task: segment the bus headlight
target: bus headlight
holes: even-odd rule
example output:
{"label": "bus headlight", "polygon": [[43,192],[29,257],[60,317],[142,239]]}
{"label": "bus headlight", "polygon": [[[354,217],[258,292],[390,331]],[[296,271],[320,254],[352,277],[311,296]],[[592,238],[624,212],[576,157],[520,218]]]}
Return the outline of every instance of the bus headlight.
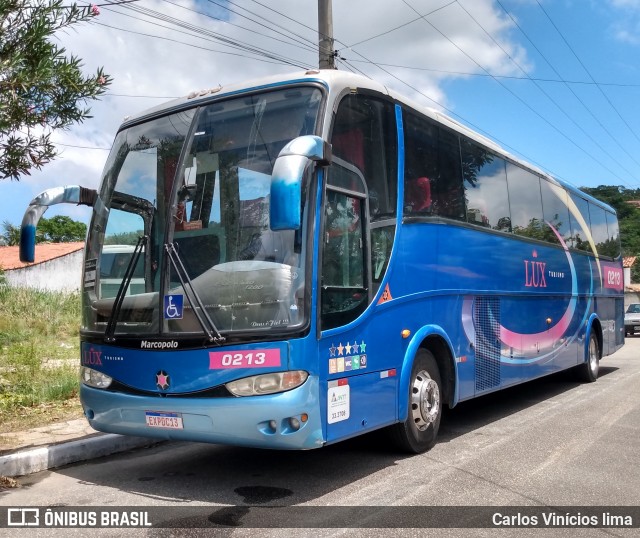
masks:
{"label": "bus headlight", "polygon": [[248,396],[270,394],[287,391],[302,385],[308,377],[307,371],[287,371],[267,374],[262,374],[233,381],[226,384],[226,388],[235,396]]}
{"label": "bus headlight", "polygon": [[104,389],[108,388],[111,384],[113,379],[109,376],[93,369],[85,367],[81,367],[80,375],[82,383],[89,386],[96,388]]}

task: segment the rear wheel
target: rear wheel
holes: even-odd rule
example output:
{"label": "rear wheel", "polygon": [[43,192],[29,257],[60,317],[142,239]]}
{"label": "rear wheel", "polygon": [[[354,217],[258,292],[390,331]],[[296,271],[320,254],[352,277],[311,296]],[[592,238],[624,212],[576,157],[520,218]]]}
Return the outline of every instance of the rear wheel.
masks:
{"label": "rear wheel", "polygon": [[589,339],[589,344],[587,354],[587,361],[584,363],[578,366],[577,372],[580,380],[586,382],[592,382],[596,381],[599,373],[600,347],[596,335],[592,330]]}
{"label": "rear wheel", "polygon": [[406,420],[391,427],[390,432],[392,439],[401,450],[414,453],[422,453],[433,447],[435,443],[442,413],[442,386],[438,367],[432,352],[420,348],[413,363],[409,388],[408,415]]}

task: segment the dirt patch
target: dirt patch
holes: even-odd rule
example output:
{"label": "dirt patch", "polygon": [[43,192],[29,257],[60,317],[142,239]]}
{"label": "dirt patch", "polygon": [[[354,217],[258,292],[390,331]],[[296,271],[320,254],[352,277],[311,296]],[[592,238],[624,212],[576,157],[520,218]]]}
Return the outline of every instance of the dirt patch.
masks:
{"label": "dirt patch", "polygon": [[28,408],[20,408],[14,411],[10,414],[5,412],[0,415],[0,434],[9,434],[16,431],[23,431],[29,429],[48,425],[54,423],[83,417],[82,408],[78,399],[74,398],[69,400],[44,404]]}

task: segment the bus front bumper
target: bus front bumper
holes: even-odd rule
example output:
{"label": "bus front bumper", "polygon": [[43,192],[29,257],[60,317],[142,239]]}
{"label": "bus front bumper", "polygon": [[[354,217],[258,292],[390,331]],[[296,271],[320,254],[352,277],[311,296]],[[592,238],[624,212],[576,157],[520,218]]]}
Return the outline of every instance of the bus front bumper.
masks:
{"label": "bus front bumper", "polygon": [[94,388],[81,384],[80,397],[84,412],[91,426],[98,431],[168,440],[176,440],[215,443],[251,447],[281,449],[310,449],[324,446],[324,439],[320,413],[318,377],[309,377],[301,387],[282,393],[250,397],[208,398],[186,398],[178,397],[164,398],[132,395]]}

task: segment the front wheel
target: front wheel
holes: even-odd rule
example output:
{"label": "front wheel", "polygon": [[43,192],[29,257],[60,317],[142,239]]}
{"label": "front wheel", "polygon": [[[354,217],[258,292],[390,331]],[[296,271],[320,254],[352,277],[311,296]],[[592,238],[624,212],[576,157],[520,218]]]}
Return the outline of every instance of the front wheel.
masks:
{"label": "front wheel", "polygon": [[423,453],[434,446],[439,428],[442,412],[442,386],[438,367],[432,352],[420,348],[413,363],[409,388],[408,415],[406,420],[391,427],[390,432],[393,441],[401,450],[413,453]]}
{"label": "front wheel", "polygon": [[595,382],[597,379],[599,371],[600,351],[598,340],[592,329],[589,340],[587,361],[584,363],[579,365],[577,370],[579,379],[585,382]]}

